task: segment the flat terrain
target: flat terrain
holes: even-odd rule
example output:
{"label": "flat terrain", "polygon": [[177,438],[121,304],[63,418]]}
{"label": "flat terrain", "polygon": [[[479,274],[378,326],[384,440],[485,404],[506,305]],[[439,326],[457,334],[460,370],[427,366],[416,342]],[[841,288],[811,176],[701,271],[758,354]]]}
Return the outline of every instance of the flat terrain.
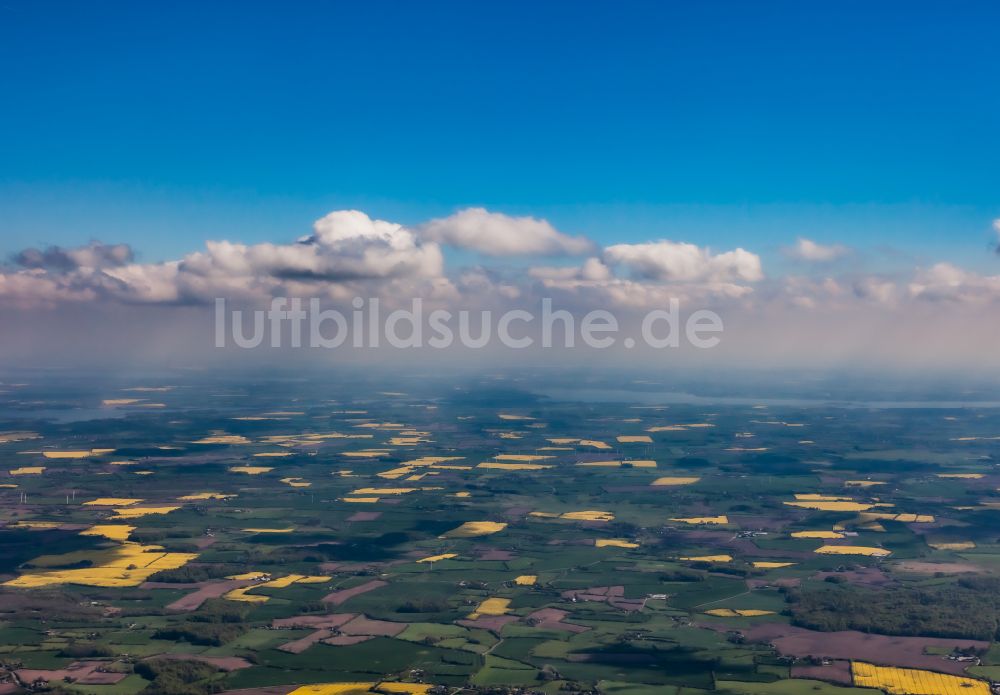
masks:
{"label": "flat terrain", "polygon": [[[921,684],[975,694],[1000,674],[1000,468],[1000,411],[973,407],[861,407],[794,400],[680,403],[639,389],[633,402],[544,398],[519,377],[373,380],[364,376],[251,380],[187,376],[129,381],[25,376],[0,385],[0,693],[34,690],[112,695],[229,692],[262,695],[315,692],[502,692],[519,688],[548,693],[873,693],[898,687],[919,695]],[[597,381],[586,392],[615,386]]]}

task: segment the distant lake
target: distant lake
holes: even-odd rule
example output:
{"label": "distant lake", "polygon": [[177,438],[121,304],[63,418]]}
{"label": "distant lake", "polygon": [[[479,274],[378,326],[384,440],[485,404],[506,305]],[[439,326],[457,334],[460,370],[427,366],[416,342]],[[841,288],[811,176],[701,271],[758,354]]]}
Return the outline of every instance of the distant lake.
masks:
{"label": "distant lake", "polygon": [[533,391],[536,395],[556,401],[569,402],[577,401],[599,403],[636,403],[646,405],[669,405],[674,404],[697,405],[724,405],[745,406],[762,405],[778,407],[813,407],[879,409],[953,409],[976,408],[1000,408],[1000,401],[900,400],[879,401],[791,398],[703,396],[682,392],[658,392],[615,389],[559,387]]}
{"label": "distant lake", "polygon": [[125,417],[126,411],[121,409],[99,407],[101,408],[75,408],[57,409],[51,408],[29,409],[0,409],[0,421],[29,420],[42,420],[63,423],[79,422],[92,420],[119,419]]}

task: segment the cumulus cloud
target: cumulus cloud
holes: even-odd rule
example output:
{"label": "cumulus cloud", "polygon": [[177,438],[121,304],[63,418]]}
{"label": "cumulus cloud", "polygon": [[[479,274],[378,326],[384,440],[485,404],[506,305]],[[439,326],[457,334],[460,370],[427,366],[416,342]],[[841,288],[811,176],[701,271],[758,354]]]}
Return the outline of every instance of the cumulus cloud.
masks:
{"label": "cumulus cloud", "polygon": [[594,251],[594,243],[583,237],[568,235],[558,231],[546,220],[527,216],[515,217],[489,211],[482,208],[467,208],[448,217],[431,220],[420,227],[425,239],[458,248],[473,250],[488,256],[566,255],[571,256],[582,255]]}
{"label": "cumulus cloud", "polygon": [[[288,244],[265,243],[249,245],[226,241],[207,241],[204,250],[188,254],[179,260],[153,264],[133,263],[131,249],[125,245],[108,246],[97,243],[75,249],[28,249],[13,258],[17,267],[0,274],[0,296],[41,302],[78,301],[103,297],[125,302],[148,303],[207,303],[218,297],[253,299],[296,290],[303,293],[331,295],[337,286],[351,285],[354,290],[366,282],[389,284],[404,279],[427,282],[443,279],[444,263],[440,247],[398,224],[372,219],[360,211],[336,211],[315,222],[312,234]],[[434,292],[440,291],[441,283],[423,283]]]}
{"label": "cumulus cloud", "polygon": [[[1000,276],[982,275],[945,262],[917,270],[909,278],[850,275],[765,278],[760,256],[741,247],[720,252],[693,244],[667,240],[613,245],[600,251],[585,239],[563,235],[543,220],[511,217],[477,208],[414,227],[372,218],[357,210],[335,211],[315,221],[309,234],[281,243],[246,244],[230,240],[207,241],[202,249],[162,263],[139,263],[129,245],[94,242],[78,247],[34,247],[12,256],[0,270],[0,305],[12,306],[85,304],[204,305],[221,296],[234,301],[260,302],[274,296],[317,297],[346,304],[354,297],[381,297],[385,306],[420,297],[430,304],[448,308],[533,306],[546,296],[586,311],[595,308],[649,309],[662,307],[675,298],[692,305],[737,307],[744,313],[792,308],[812,313],[884,310],[902,316],[936,300],[968,305],[973,312],[983,303],[1000,300]],[[447,270],[440,244],[456,245],[496,256],[563,254],[583,256],[574,263],[523,266],[503,263]],[[797,248],[802,258],[817,262],[831,259],[844,250],[800,239]]]}
{"label": "cumulus cloud", "polygon": [[842,284],[832,277],[818,278],[802,276],[789,276],[782,279],[778,287],[773,290],[773,296],[781,299],[793,306],[806,309],[815,309],[824,306],[829,306],[843,297],[846,293]]}
{"label": "cumulus cloud", "polygon": [[207,243],[205,252],[190,254],[181,263],[180,271],[205,276],[221,275],[289,279],[338,281],[409,276],[432,277],[443,273],[443,260],[439,247],[433,243],[420,242],[411,231],[398,224],[372,219],[360,211],[336,211],[315,222],[313,234],[299,239],[297,243],[244,245],[225,241]]}
{"label": "cumulus cloud", "polygon": [[60,271],[68,271],[80,268],[99,268],[119,266],[131,262],[134,257],[131,247],[126,244],[107,245],[97,241],[92,241],[87,245],[68,249],[58,246],[50,246],[43,249],[28,248],[15,255],[13,260],[16,265],[26,268],[39,269],[50,269]]}
{"label": "cumulus cloud", "polygon": [[857,279],[852,285],[852,289],[855,296],[861,299],[887,305],[893,303],[899,299],[900,289],[897,283],[887,279],[874,276]]}
{"label": "cumulus cloud", "polygon": [[850,253],[850,249],[842,244],[825,245],[815,242],[809,239],[800,237],[794,246],[785,249],[786,255],[797,260],[814,263],[828,263],[842,258]]}
{"label": "cumulus cloud", "polygon": [[600,258],[590,257],[581,266],[555,267],[546,266],[529,268],[529,275],[535,279],[563,281],[573,280],[588,281],[606,281],[612,278],[612,271]]}
{"label": "cumulus cloud", "polygon": [[982,303],[1000,300],[1000,275],[986,276],[960,268],[952,264],[943,262],[934,265],[929,268],[918,270],[909,286],[909,293],[913,298],[935,301],[947,301],[959,303]]}
{"label": "cumulus cloud", "polygon": [[[601,250],[587,240],[562,234],[543,220],[511,217],[474,208],[416,227],[375,219],[359,211],[335,211],[316,221],[306,235],[270,243],[247,244],[234,240],[210,240],[199,250],[159,263],[139,263],[129,245],[94,242],[78,247],[29,248],[0,263],[0,312],[22,330],[6,332],[4,348],[9,355],[12,335],[29,357],[41,346],[59,345],[52,336],[72,335],[75,353],[82,337],[102,346],[108,334],[133,338],[143,347],[119,353],[174,357],[184,341],[209,341],[211,304],[217,296],[258,309],[274,296],[317,297],[344,310],[354,297],[379,297],[384,309],[407,307],[412,298],[422,298],[426,309],[538,309],[543,297],[579,316],[595,309],[607,309],[636,326],[647,310],[667,308],[677,298],[685,311],[704,308],[716,309],[726,321],[726,339],[721,350],[742,361],[756,354],[782,362],[795,358],[807,363],[817,358],[865,360],[878,353],[894,366],[921,348],[930,365],[941,365],[945,354],[998,358],[990,348],[1000,340],[998,324],[985,319],[1000,305],[1000,277],[945,263],[888,274],[861,274],[837,264],[822,265],[851,251],[800,239],[794,250],[800,259],[816,264],[796,275],[765,278],[760,257],[744,247],[718,252],[698,245],[667,240],[616,244]],[[473,267],[445,268],[442,244],[475,250],[493,258]],[[36,339],[23,338],[29,324],[46,328]],[[42,304],[51,311],[21,311]]]}
{"label": "cumulus cloud", "polygon": [[528,276],[539,283],[543,294],[557,296],[561,299],[586,310],[596,307],[607,308],[648,309],[668,306],[671,299],[712,305],[748,297],[754,289],[745,284],[721,280],[709,273],[689,274],[671,281],[663,281],[662,276],[652,279],[644,277],[618,277],[614,269],[601,258],[590,257],[579,266],[560,267],[544,266],[529,268]]}
{"label": "cumulus cloud", "polygon": [[604,261],[610,265],[622,265],[629,269],[636,277],[651,280],[675,282],[710,282],[717,283],[756,282],[763,278],[762,266],[759,256],[740,248],[714,255],[709,249],[686,243],[661,240],[647,243],[613,245],[604,250]]}

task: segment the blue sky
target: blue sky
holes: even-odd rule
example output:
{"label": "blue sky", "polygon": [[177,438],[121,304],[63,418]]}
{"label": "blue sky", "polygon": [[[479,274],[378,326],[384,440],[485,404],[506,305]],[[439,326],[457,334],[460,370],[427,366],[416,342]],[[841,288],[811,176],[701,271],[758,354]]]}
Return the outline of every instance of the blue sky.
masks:
{"label": "blue sky", "polygon": [[250,242],[293,239],[332,208],[361,208],[373,216],[414,223],[471,205],[547,218],[567,233],[587,235],[602,244],[665,237],[724,249],[742,245],[769,257],[799,236],[873,249],[870,264],[914,264],[930,258],[995,272],[990,222],[1000,216],[1000,41],[997,3],[849,2],[388,3],[97,3],[2,0],[0,10],[0,91],[6,104],[0,111],[0,253],[45,243],[76,245],[93,238],[133,244],[149,262],[179,256],[213,237]]}

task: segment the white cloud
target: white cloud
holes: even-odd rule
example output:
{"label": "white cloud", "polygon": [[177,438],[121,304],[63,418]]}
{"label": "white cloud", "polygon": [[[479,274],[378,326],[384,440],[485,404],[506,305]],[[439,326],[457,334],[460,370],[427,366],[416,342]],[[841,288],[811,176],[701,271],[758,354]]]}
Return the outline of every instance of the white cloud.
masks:
{"label": "white cloud", "polygon": [[851,249],[841,244],[826,245],[820,244],[809,239],[800,237],[794,246],[785,250],[787,255],[797,260],[809,262],[822,263],[835,261],[849,254]]}
{"label": "white cloud", "polygon": [[336,211],[314,223],[314,233],[293,244],[274,244],[266,243],[249,246],[225,241],[207,242],[206,251],[191,254],[184,258],[181,265],[182,272],[207,276],[217,274],[248,277],[269,276],[279,279],[308,279],[336,281],[407,276],[432,277],[443,273],[443,258],[437,244],[420,242],[411,231],[397,224],[373,219],[359,211]]}
{"label": "white cloud", "polygon": [[126,244],[107,245],[97,241],[92,241],[87,245],[68,249],[57,246],[51,246],[43,249],[29,248],[18,253],[13,259],[16,264],[28,268],[42,268],[60,271],[67,271],[79,268],[98,268],[119,266],[132,262],[134,255],[132,249]]}
{"label": "white cloud", "polygon": [[963,303],[980,303],[1000,300],[1000,275],[986,276],[943,262],[934,265],[927,269],[918,270],[909,286],[910,295],[915,298],[927,300],[948,301]]}
{"label": "white cloud", "polygon": [[333,286],[350,286],[356,289],[368,281],[386,284],[403,279],[419,281],[442,279],[445,268],[439,245],[421,240],[411,231],[398,224],[373,219],[358,211],[337,211],[315,222],[313,234],[288,244],[267,243],[248,245],[227,241],[206,241],[205,250],[188,254],[180,260],[155,264],[131,263],[132,253],[126,245],[106,246],[97,244],[70,250],[56,248],[39,251],[31,249],[15,257],[15,262],[27,268],[0,274],[0,297],[17,297],[20,302],[34,297],[39,302],[62,301],[75,294],[141,303],[206,303],[217,297],[247,299],[288,292],[291,286],[306,294],[330,294]]}
{"label": "white cloud", "polygon": [[15,306],[30,306],[36,304],[47,304],[69,302],[88,302],[97,298],[97,293],[91,288],[84,286],[76,286],[60,281],[59,276],[54,276],[40,269],[32,269],[4,273],[0,273],[0,299]]}
{"label": "white cloud", "polygon": [[[247,244],[234,240],[208,240],[201,249],[162,263],[138,263],[129,245],[94,242],[75,248],[52,247],[27,249],[0,265],[0,313],[18,328],[0,341],[9,355],[12,337],[30,358],[42,345],[60,351],[58,336],[71,335],[75,353],[84,339],[93,353],[108,354],[129,337],[142,348],[118,351],[124,355],[151,355],[163,361],[206,340],[212,301],[216,296],[261,307],[271,296],[316,297],[345,310],[353,297],[379,297],[386,312],[422,297],[427,310],[538,308],[543,297],[579,316],[596,308],[612,310],[627,323],[678,298],[684,310],[716,309],[727,323],[723,350],[736,360],[820,361],[857,363],[877,357],[890,365],[964,363],[1000,359],[993,348],[1000,340],[1000,326],[989,318],[1000,303],[1000,277],[941,263],[903,273],[864,275],[837,264],[821,265],[851,251],[802,239],[786,253],[816,264],[796,275],[765,278],[760,257],[743,247],[721,252],[672,240],[616,244],[601,251],[584,239],[566,236],[541,219],[517,218],[475,209],[415,227],[374,219],[359,211],[336,211],[316,221],[308,235],[282,242]],[[476,267],[446,269],[440,246],[444,242],[496,256],[562,254],[568,258],[495,260]],[[46,339],[26,339],[24,325],[44,326]],[[29,311],[41,304],[50,311]],[[1000,219],[992,227],[1000,235]]]}
{"label": "white cloud", "polygon": [[613,269],[600,258],[592,257],[579,266],[561,267],[542,266],[529,268],[529,276],[539,282],[544,295],[560,295],[562,299],[586,310],[596,307],[607,308],[650,309],[668,307],[670,299],[703,304],[714,304],[748,297],[754,291],[750,286],[710,276],[717,273],[699,273],[685,276],[688,281],[663,282],[661,278],[625,278],[615,276]]}
{"label": "white cloud", "polygon": [[611,269],[598,258],[590,257],[581,266],[559,267],[552,267],[546,266],[529,268],[529,275],[535,279],[565,281],[573,280],[592,281],[602,281],[612,279]]}
{"label": "white cloud", "polygon": [[875,276],[869,276],[855,281],[852,286],[855,297],[881,304],[891,304],[899,299],[900,289],[896,282]]}
{"label": "white cloud", "polygon": [[[283,243],[245,244],[229,240],[207,241],[202,249],[163,263],[138,263],[130,247],[93,242],[76,248],[54,247],[24,250],[0,268],[0,307],[63,306],[74,312],[87,305],[118,310],[124,304],[163,305],[210,304],[215,297],[258,302],[273,296],[317,297],[345,305],[354,297],[381,297],[384,306],[407,304],[413,297],[422,297],[429,307],[455,308],[488,307],[499,309],[537,306],[543,296],[574,310],[619,309],[626,313],[665,307],[673,297],[690,307],[728,308],[745,317],[770,316],[778,327],[783,312],[792,310],[818,318],[831,317],[849,324],[852,318],[879,311],[902,322],[937,309],[930,301],[951,302],[950,317],[981,314],[984,303],[1000,301],[1000,275],[983,275],[944,262],[914,272],[910,278],[844,273],[828,277],[808,273],[765,280],[760,257],[742,247],[717,253],[708,248],[668,240],[614,245],[599,251],[587,240],[563,235],[543,220],[510,217],[477,208],[415,227],[374,219],[359,211],[335,211],[316,221],[308,235]],[[523,265],[496,261],[491,265],[447,271],[439,242],[475,249],[494,256],[558,254],[582,256],[572,265]],[[849,251],[840,246],[823,246],[801,238],[796,248],[804,259],[819,262]],[[785,324],[783,331],[796,336],[795,324]]]}
{"label": "white cloud", "polygon": [[594,250],[594,244],[586,238],[567,235],[556,230],[547,220],[530,217],[514,217],[480,208],[467,208],[448,217],[431,220],[420,227],[421,233],[428,240],[459,248],[473,250],[489,256],[562,255],[582,255]]}
{"label": "white cloud", "polygon": [[604,260],[608,265],[623,265],[639,278],[653,280],[675,282],[712,282],[716,283],[755,282],[763,278],[760,257],[741,248],[714,255],[709,249],[686,243],[662,240],[653,242],[634,244],[616,244],[605,249]]}

